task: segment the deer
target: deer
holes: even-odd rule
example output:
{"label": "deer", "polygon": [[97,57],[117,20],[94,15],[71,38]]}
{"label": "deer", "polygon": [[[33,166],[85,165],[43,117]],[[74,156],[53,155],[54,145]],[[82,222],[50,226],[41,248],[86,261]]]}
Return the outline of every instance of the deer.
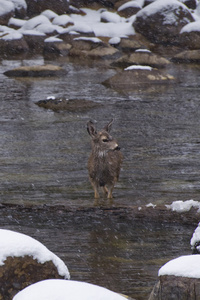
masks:
{"label": "deer", "polygon": [[98,133],[93,122],[89,121],[87,124],[87,130],[91,138],[91,142],[92,150],[88,160],[88,168],[89,178],[92,186],[94,190],[94,198],[96,199],[100,198],[99,190],[101,188],[105,197],[112,200],[112,194],[114,187],[115,183],[118,181],[122,162],[123,158],[120,148],[117,142],[110,134],[111,126],[112,128],[113,119],[102,129]]}

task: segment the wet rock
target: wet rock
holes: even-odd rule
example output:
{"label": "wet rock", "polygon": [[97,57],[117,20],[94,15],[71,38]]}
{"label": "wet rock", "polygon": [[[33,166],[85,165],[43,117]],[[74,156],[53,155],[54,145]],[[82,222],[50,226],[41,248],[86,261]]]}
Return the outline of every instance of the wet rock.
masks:
{"label": "wet rock", "polygon": [[70,44],[66,43],[61,40],[57,39],[57,40],[49,38],[50,39],[46,39],[45,42],[44,47],[43,54],[46,58],[47,54],[49,57],[52,53],[54,55],[58,55],[67,56],[69,54],[69,50],[70,50],[72,46]]}
{"label": "wet rock", "polygon": [[200,292],[200,279],[183,277],[173,276],[165,275],[167,276],[161,276],[159,277],[159,281],[155,284],[154,288],[148,300],[169,300],[173,299],[180,300],[195,300],[199,298]]}
{"label": "wet rock", "polygon": [[0,15],[0,25],[7,25],[10,18],[14,16],[15,11],[15,7],[13,3],[10,1],[4,0],[0,0],[0,8],[1,6]]}
{"label": "wet rock", "polygon": [[[121,51],[127,53],[131,53],[138,49],[144,48],[142,49],[149,48],[150,46],[150,42],[144,38],[144,37],[139,34],[135,34],[135,35],[127,37],[128,38],[121,38],[118,44],[117,45],[113,44],[113,46],[114,46]],[[112,42],[108,42],[111,44],[112,46]]]}
{"label": "wet rock", "polygon": [[18,292],[24,288],[32,284],[41,280],[53,278],[58,279],[64,278],[64,276],[60,276],[56,267],[53,262],[49,261],[44,263],[40,263],[32,257],[26,255],[23,257],[9,257],[4,261],[4,265],[0,267],[0,287],[1,285],[0,294],[0,300],[10,300]]}
{"label": "wet rock", "polygon": [[200,50],[185,50],[187,51],[183,51],[174,56],[171,60],[174,62],[179,63],[199,63],[200,61]]}
{"label": "wet rock", "polygon": [[179,1],[169,0],[168,2],[156,1],[150,4],[137,13],[136,19],[133,23],[135,30],[143,35],[148,39],[154,43],[171,44],[179,44],[179,34],[181,29],[187,24],[194,21],[194,19],[191,13],[188,8]]}
{"label": "wet rock", "polygon": [[141,65],[146,66],[148,65],[155,68],[163,68],[170,64],[170,61],[165,58],[159,56],[146,49],[140,49],[130,55],[126,55],[120,58],[111,64],[113,66],[125,68],[132,65]]}
{"label": "wet rock", "polygon": [[123,71],[118,73],[112,77],[103,82],[103,84],[109,87],[119,90],[125,90],[134,89],[138,90],[142,89],[142,90],[148,86],[152,87],[156,84],[166,84],[173,83],[175,82],[175,78],[169,74],[167,74],[156,69],[153,69],[149,67],[146,67],[142,68],[142,66],[134,66],[133,68],[129,67],[129,69]]}
{"label": "wet rock", "polygon": [[58,76],[62,76],[66,74],[66,71],[61,67],[54,65],[39,65],[35,66],[24,66],[20,67],[4,72],[4,76],[5,75],[9,77],[43,77]]}
{"label": "wet rock", "polygon": [[83,37],[74,39],[72,45],[74,46],[70,49],[69,54],[71,56],[77,56],[85,58],[92,58],[101,59],[112,58],[116,57],[120,55],[118,50],[115,48],[105,43],[101,40],[97,38],[89,38]]}
{"label": "wet rock", "polygon": [[88,100],[79,99],[75,99],[57,98],[51,98],[49,99],[41,100],[35,103],[40,107],[44,107],[42,108],[50,109],[54,111],[61,111],[65,110],[70,111],[81,111],[91,109],[97,107],[101,106],[100,105],[99,103]]}

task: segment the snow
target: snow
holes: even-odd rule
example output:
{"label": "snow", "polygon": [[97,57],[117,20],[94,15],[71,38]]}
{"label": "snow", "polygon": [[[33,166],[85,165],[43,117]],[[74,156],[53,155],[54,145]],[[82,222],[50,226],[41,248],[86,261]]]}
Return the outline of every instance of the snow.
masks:
{"label": "snow", "polygon": [[73,39],[76,41],[80,40],[85,41],[89,41],[93,43],[102,43],[102,40],[98,38],[92,37],[78,37]]}
{"label": "snow", "polygon": [[45,24],[50,26],[51,24],[50,20],[44,15],[40,15],[35,17],[34,17],[30,19],[24,24],[20,30],[22,31],[26,30],[30,30],[35,29],[38,25]]}
{"label": "snow", "polygon": [[140,7],[141,8],[140,4],[136,1],[130,1],[128,2],[127,2],[119,7],[118,10],[119,11],[126,9],[130,7]]}
{"label": "snow", "polygon": [[152,69],[152,67],[148,66],[136,65],[132,65],[124,69],[125,71],[130,70],[146,70],[151,71]]}
{"label": "snow", "polygon": [[194,31],[199,32],[200,30],[200,19],[199,21],[193,22],[190,23],[186,25],[181,29],[180,33],[188,32],[187,33]]}
{"label": "snow", "polygon": [[198,267],[200,264],[200,255],[196,254],[197,255],[192,255],[182,256],[172,260],[167,263],[162,267],[160,269],[158,273],[158,276],[170,275],[183,277],[194,278],[200,278],[200,268]]}
{"label": "snow", "polygon": [[121,38],[119,37],[114,37],[109,39],[109,44],[114,45],[116,45],[120,43],[121,42]]}
{"label": "snow", "polygon": [[12,10],[13,12],[15,8],[13,3],[10,1],[4,0],[0,0],[0,16],[2,16],[2,15],[10,13]]}
{"label": "snow", "polygon": [[175,201],[170,205],[166,205],[167,208],[173,210],[171,211],[181,212],[185,212],[190,211],[191,207],[198,208],[198,211],[200,211],[200,202],[192,200],[185,200],[187,201],[177,200],[179,201]]}
{"label": "snow", "polygon": [[[200,223],[199,223],[197,228],[196,228],[190,241],[190,246],[191,244],[192,249],[196,246],[194,245],[200,242]],[[200,246],[195,247],[199,250]]]}
{"label": "snow", "polygon": [[55,37],[51,37],[47,38],[43,41],[46,42],[63,42],[63,40],[59,38]]}
{"label": "snow", "polygon": [[50,20],[56,18],[58,15],[54,12],[51,10],[48,9],[44,11],[40,14],[45,16]]}
{"label": "snow", "polygon": [[27,22],[24,20],[19,19],[11,17],[8,23],[8,26],[10,26],[13,25],[11,26],[21,27]]}
{"label": "snow", "polygon": [[73,23],[73,21],[71,17],[67,15],[60,15],[58,16],[57,16],[53,19],[52,24],[57,25],[64,26],[69,23]]}
{"label": "snow", "polygon": [[18,293],[13,299],[14,300],[46,300],[95,300],[125,300],[125,297],[122,296],[105,288],[91,284],[83,282],[74,281],[68,280],[51,279],[49,280],[45,280],[31,285]]}
{"label": "snow", "polygon": [[101,13],[101,18],[102,18],[108,21],[109,22],[117,23],[121,22],[122,19],[118,14],[107,11],[105,11]]}
{"label": "snow", "polygon": [[10,256],[13,257],[22,257],[26,255],[31,256],[39,262],[43,264],[47,261],[52,261],[57,268],[59,274],[67,279],[70,277],[69,272],[66,266],[62,260],[49,250],[42,244],[36,240],[26,235],[12,231],[8,230],[0,229],[0,239],[1,243],[0,252],[0,265],[3,265],[6,258]]}
{"label": "snow", "polygon": [[15,40],[19,40],[23,38],[23,35],[15,30],[12,31],[5,35],[1,37],[0,38],[1,40],[8,41]]}
{"label": "snow", "polygon": [[25,0],[11,0],[11,3],[12,1],[16,9],[21,9],[22,8],[26,10],[27,9],[27,5]]}
{"label": "snow", "polygon": [[151,53],[151,51],[147,49],[138,49],[134,51],[136,52],[140,52],[147,53]]}

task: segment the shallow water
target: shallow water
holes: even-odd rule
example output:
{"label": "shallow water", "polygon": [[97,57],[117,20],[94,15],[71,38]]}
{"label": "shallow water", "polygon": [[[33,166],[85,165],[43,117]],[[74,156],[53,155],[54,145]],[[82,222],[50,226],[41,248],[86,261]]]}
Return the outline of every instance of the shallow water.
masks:
{"label": "shallow water", "polygon": [[[61,78],[33,79],[16,79],[4,77],[3,72],[15,66],[36,63],[43,63],[43,57],[37,57],[31,60],[2,60],[0,64],[0,126],[0,203],[34,205],[44,204],[51,205],[64,205],[74,209],[93,206],[93,192],[88,181],[87,168],[87,160],[90,149],[90,141],[86,128],[87,120],[97,120],[98,129],[114,117],[113,134],[118,140],[124,155],[124,161],[120,179],[114,191],[114,206],[146,205],[150,202],[157,204],[168,204],[176,200],[199,199],[200,184],[199,180],[200,158],[200,103],[199,99],[200,89],[200,66],[177,66],[168,71],[179,78],[178,84],[164,88],[158,85],[152,92],[146,90],[134,91],[113,91],[100,83],[115,74],[116,70],[106,68],[97,64],[89,65],[72,63],[63,59],[53,62],[64,66],[68,72],[66,76]],[[147,224],[145,220],[136,221],[105,214],[98,216],[88,214],[84,217],[75,213],[65,217],[49,215],[38,217],[32,212],[29,216],[18,213],[16,218],[9,211],[9,215],[2,215],[2,227],[13,229],[29,234],[37,238],[63,259],[69,267],[73,279],[86,280],[141,299],[146,299],[157,277],[158,268],[169,259],[190,252],[189,242],[194,228],[194,223],[190,227],[182,225],[152,222]],[[101,107],[81,112],[53,112],[39,107],[34,103],[51,95],[90,100],[102,103]],[[100,203],[109,208],[111,204],[105,201]]]}

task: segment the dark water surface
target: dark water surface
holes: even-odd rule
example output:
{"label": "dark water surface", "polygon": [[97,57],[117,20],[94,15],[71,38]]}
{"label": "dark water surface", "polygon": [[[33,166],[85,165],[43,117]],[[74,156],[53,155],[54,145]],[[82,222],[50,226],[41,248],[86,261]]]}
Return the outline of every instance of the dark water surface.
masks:
{"label": "dark water surface", "polygon": [[[165,88],[158,86],[151,92],[146,90],[134,91],[115,91],[107,88],[100,83],[115,74],[115,70],[96,65],[90,66],[61,61],[54,61],[68,70],[68,74],[63,78],[31,79],[15,79],[4,77],[3,72],[16,66],[43,62],[42,56],[32,60],[2,60],[0,64],[0,199],[1,203],[28,205],[64,205],[74,209],[64,213],[56,208],[54,214],[45,210],[38,213],[31,211],[0,210],[1,227],[20,231],[35,237],[63,259],[68,266],[73,279],[83,280],[105,286],[113,290],[124,293],[139,299],[147,299],[157,277],[158,270],[166,261],[177,256],[190,253],[189,243],[195,226],[177,224],[159,223],[155,221],[135,220],[103,210],[100,214],[85,212],[76,212],[79,207],[94,207],[93,192],[89,184],[86,165],[90,149],[90,141],[85,125],[89,119],[96,120],[99,128],[114,117],[113,134],[118,140],[124,155],[124,161],[120,180],[114,191],[114,206],[146,205],[151,202],[155,204],[168,204],[177,200],[199,200],[200,183],[199,179],[200,157],[200,66],[177,66],[168,71],[180,79],[177,84]],[[102,106],[88,111],[66,112],[54,112],[39,107],[34,103],[49,96],[65,96],[70,99],[84,99],[99,102]],[[99,204],[111,208],[110,203],[103,201]]]}

